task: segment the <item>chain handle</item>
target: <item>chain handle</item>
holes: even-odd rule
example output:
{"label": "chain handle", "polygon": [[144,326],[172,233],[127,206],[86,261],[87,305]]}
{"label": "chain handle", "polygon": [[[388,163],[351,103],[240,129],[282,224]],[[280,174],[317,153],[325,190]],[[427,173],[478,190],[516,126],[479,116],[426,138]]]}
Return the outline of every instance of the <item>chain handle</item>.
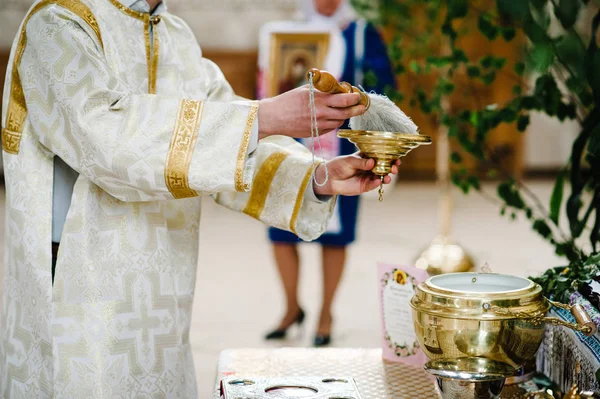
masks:
{"label": "chain handle", "polygon": [[[317,164],[316,163],[315,156],[316,149],[315,144],[315,137],[319,147],[320,155],[321,159],[324,159],[323,154],[323,149],[321,144],[320,139],[318,128],[318,123],[316,113],[314,94],[315,89],[313,79],[314,75],[313,72],[309,72],[309,104],[311,123],[311,135],[312,153],[312,157],[313,165]],[[313,178],[314,182],[317,186],[322,187],[326,185],[328,181],[329,177],[327,163],[323,162],[322,164],[325,169],[325,180],[321,183],[318,182],[316,178],[316,173],[313,174]],[[317,167],[321,165],[320,164],[315,167],[315,173]]]}
{"label": "chain handle", "polygon": [[[578,324],[565,321],[558,318],[550,317],[545,316],[545,313],[538,312],[534,313],[522,312],[517,312],[495,306],[486,308],[484,303],[484,309],[490,311],[490,310],[499,315],[513,317],[522,320],[526,320],[537,326],[545,323],[557,326],[565,327],[587,335],[592,331],[592,327],[584,325],[584,326]],[[547,301],[552,305],[571,312],[572,306],[548,300]]]}

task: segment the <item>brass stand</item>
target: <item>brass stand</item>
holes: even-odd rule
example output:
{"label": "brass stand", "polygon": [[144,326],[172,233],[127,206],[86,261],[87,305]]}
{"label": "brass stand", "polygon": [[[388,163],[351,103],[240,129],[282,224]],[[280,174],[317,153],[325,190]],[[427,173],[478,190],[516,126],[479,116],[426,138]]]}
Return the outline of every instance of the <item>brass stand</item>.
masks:
{"label": "brass stand", "polygon": [[437,180],[440,190],[439,213],[441,234],[423,251],[415,263],[416,267],[426,270],[430,276],[447,273],[462,272],[472,271],[474,268],[474,263],[472,259],[462,247],[452,241],[450,237],[452,210],[451,185],[450,178],[450,166],[449,162],[450,156],[450,147],[448,135],[445,128],[439,136],[437,146],[436,166]]}

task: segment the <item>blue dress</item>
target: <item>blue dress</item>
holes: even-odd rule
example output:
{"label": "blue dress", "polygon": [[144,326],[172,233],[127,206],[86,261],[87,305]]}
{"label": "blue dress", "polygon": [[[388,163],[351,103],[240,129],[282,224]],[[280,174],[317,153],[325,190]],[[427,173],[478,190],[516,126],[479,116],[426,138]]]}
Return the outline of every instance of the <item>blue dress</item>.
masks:
{"label": "blue dress", "polygon": [[[395,80],[390,61],[387,54],[386,46],[376,28],[372,25],[361,22],[353,22],[342,32],[347,45],[347,52],[342,80],[355,85],[360,84],[367,92],[374,91],[378,93],[383,93],[387,86],[395,87]],[[359,205],[359,196],[339,196],[337,210],[339,214],[340,227],[339,232],[333,233],[325,232],[316,242],[328,246],[346,246],[355,240],[357,217]],[[274,228],[269,228],[269,237],[272,242],[279,243],[295,243],[301,241],[296,235],[290,232]],[[340,139],[340,155],[350,155],[357,151],[356,147],[346,139]],[[366,73],[373,74],[377,77],[375,84],[368,85],[369,82],[360,82]],[[348,121],[347,120],[342,129],[348,129]],[[357,38],[365,41],[357,44]]]}

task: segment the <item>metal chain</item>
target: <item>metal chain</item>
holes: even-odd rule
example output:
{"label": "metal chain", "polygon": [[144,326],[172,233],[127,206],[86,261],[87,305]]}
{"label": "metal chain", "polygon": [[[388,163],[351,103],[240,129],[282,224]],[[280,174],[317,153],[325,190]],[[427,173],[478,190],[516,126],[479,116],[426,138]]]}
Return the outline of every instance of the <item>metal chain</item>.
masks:
{"label": "metal chain", "polygon": [[[315,144],[315,138],[318,143],[319,147],[320,155],[321,159],[324,159],[323,154],[323,149],[321,144],[320,139],[318,128],[318,123],[316,114],[316,110],[314,96],[314,92],[313,73],[309,71],[309,104],[311,123],[311,132],[312,156],[313,166],[316,163],[315,156],[316,149]],[[321,183],[318,182],[316,178],[316,173],[313,174],[313,178],[314,182],[317,186],[322,187],[326,185],[328,181],[329,176],[328,172],[327,163],[323,161],[323,166],[325,169],[325,180]]]}

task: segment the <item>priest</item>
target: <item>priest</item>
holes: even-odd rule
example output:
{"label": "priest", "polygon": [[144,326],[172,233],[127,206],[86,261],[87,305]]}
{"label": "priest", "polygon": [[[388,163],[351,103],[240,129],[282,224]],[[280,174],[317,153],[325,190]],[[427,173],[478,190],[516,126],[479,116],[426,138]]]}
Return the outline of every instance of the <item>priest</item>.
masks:
{"label": "priest", "polygon": [[[307,87],[303,87],[257,103],[236,97],[219,68],[204,57],[189,27],[180,19],[170,14],[160,0],[37,0],[27,14],[11,51],[2,108],[2,141],[6,190],[6,213],[3,303],[0,337],[0,397],[9,398],[195,398],[197,390],[189,338],[198,249],[201,196],[210,195],[222,205],[276,227],[291,231],[306,240],[316,239],[325,229],[337,194],[354,195],[376,188],[379,181],[368,172],[375,161],[353,156],[315,163],[310,153],[292,139],[311,135]],[[365,111],[356,94],[315,94],[319,127],[325,132],[336,129],[347,119]],[[312,183],[327,178],[323,187]]]}

